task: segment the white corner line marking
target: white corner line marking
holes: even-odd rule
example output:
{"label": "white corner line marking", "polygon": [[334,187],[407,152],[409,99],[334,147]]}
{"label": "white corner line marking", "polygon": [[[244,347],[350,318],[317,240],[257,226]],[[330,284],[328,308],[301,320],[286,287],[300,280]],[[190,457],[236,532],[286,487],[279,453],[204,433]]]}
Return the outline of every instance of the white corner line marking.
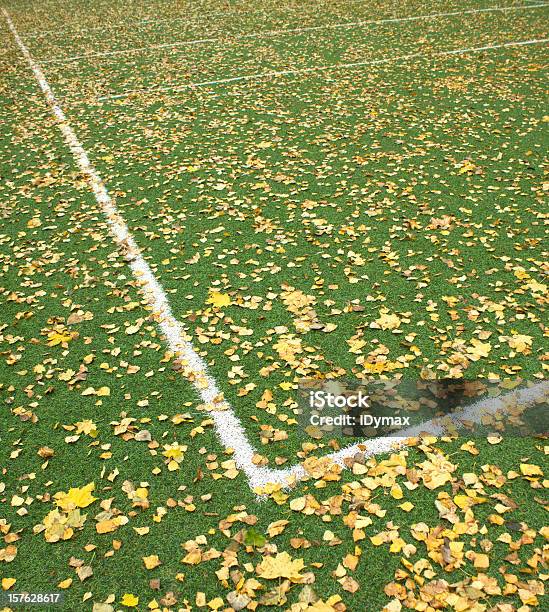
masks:
{"label": "white corner line marking", "polygon": [[[452,414],[451,418],[454,423],[467,422],[480,423],[483,418],[500,412],[504,412],[508,406],[513,407],[515,403],[528,407],[538,402],[545,401],[549,398],[549,381],[545,381],[496,397],[477,401],[463,409]],[[404,447],[409,439],[420,436],[423,431],[428,431],[430,435],[443,436],[446,430],[439,423],[441,419],[433,419],[416,426],[398,431],[399,436],[375,438],[350,445],[336,452],[325,456],[335,463],[343,467],[347,467],[346,460],[360,453],[366,458],[374,455],[398,450]],[[299,464],[290,468],[278,470],[276,483],[284,485],[290,482],[299,480],[307,476],[303,465]]]}
{"label": "white corner line marking", "polygon": [[[213,420],[216,433],[223,447],[234,449],[235,464],[245,473],[252,491],[271,483],[287,486],[307,475],[301,464],[285,469],[275,470],[256,466],[253,462],[253,455],[257,452],[250,444],[239,420],[231,407],[224,399],[214,380],[207,372],[207,366],[191,344],[181,324],[173,315],[165,293],[146,262],[100,177],[92,165],[87,154],[68,121],[42,71],[21,39],[7,11],[1,9],[15,40],[33,73],[56,119],[67,144],[90,187],[107,220],[112,236],[135,276],[147,301],[153,310],[153,315],[172,352],[180,358],[183,368],[183,374],[191,383],[204,403],[216,405],[227,409],[210,413]],[[324,456],[343,466],[345,460],[362,451],[366,456],[389,451],[405,443],[406,438],[417,433],[416,428],[402,431],[404,437],[392,438],[386,437],[351,445],[337,452]],[[476,403],[463,413],[463,418],[476,419],[485,413],[494,412],[502,408],[506,399],[512,396],[518,401],[528,404],[541,400],[548,391],[549,383],[543,382],[534,386],[506,396]]]}
{"label": "white corner line marking", "polygon": [[234,36],[202,38],[175,42],[117,50],[100,52],[92,52],[71,56],[42,60],[42,64],[67,63],[84,59],[114,56],[187,46],[220,42],[229,43],[235,40],[254,38],[288,36],[295,34],[328,30],[358,28],[370,25],[381,25],[387,23],[394,23],[407,22],[481,13],[503,12],[529,10],[546,7],[549,3],[542,3],[534,5],[503,7],[497,7],[459,11],[444,12],[397,18],[388,18],[376,20],[365,20],[315,26],[262,31]]}
{"label": "white corner line marking", "polygon": [[515,47],[545,43],[549,43],[549,38],[545,38],[486,45],[485,46],[441,51],[426,55],[422,53],[415,53],[406,55],[359,62],[318,66],[307,68],[251,74],[208,81],[190,83],[177,86],[166,86],[129,90],[123,93],[106,95],[96,98],[100,101],[124,98],[133,95],[163,92],[176,92],[194,88],[245,81],[257,80],[326,71],[350,69],[373,65],[379,65],[392,62],[405,61],[413,59],[423,59],[428,60],[436,57],[466,54],[504,48]]}

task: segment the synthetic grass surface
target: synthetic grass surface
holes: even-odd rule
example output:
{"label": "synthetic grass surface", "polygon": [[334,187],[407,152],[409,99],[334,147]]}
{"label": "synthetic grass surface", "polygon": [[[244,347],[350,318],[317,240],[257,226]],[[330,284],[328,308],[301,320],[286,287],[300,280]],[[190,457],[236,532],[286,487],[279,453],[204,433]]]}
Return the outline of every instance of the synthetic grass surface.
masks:
{"label": "synthetic grass surface", "polygon": [[[503,49],[451,58],[429,57],[435,51],[547,36],[546,9],[508,15],[493,14],[263,40],[248,39],[209,46],[45,66],[47,78],[170,300],[256,446],[273,467],[323,451],[294,424],[295,381],[309,375],[360,377],[387,374],[543,377],[543,200],[547,144],[544,46]],[[427,582],[445,577],[450,583],[484,572],[499,579],[502,593],[480,594],[486,608],[503,598],[512,605],[543,603],[543,479],[521,472],[520,464],[543,465],[546,451],[539,440],[504,440],[496,445],[477,440],[478,456],[460,441],[410,450],[404,474],[391,463],[369,466],[369,476],[386,471],[366,503],[349,484],[365,478],[358,469],[300,484],[288,499],[279,491],[260,504],[217,443],[207,413],[201,412],[191,387],[176,372],[125,263],[113,246],[99,209],[77,169],[14,42],[2,24],[3,105],[0,154],[2,166],[2,412],[1,490],[4,548],[0,550],[1,578],[18,578],[11,590],[49,590],[71,576],[64,609],[87,609],[106,598],[118,610],[124,593],[139,595],[138,610],[155,598],[162,607],[200,609],[202,591],[213,608],[228,609],[227,593],[238,589],[251,600],[286,607],[310,596],[305,584],[259,577],[258,562],[283,551],[304,560],[314,592],[325,601],[338,594],[349,610],[379,610],[402,591],[388,585],[399,566],[416,576],[425,557],[435,567]],[[246,73],[420,53],[425,59],[173,93],[99,102],[97,94]],[[75,31],[97,25],[86,4],[74,10],[75,35],[63,34],[67,54],[172,40],[174,23],[137,31],[126,25],[128,4],[94,3],[97,18],[118,24],[109,47],[103,31]],[[424,544],[412,535],[412,525],[455,526],[435,503],[471,489],[466,473],[483,474],[486,500],[459,516],[482,531],[460,535],[466,550],[490,555],[486,570],[472,556],[453,572],[446,558],[448,533]],[[457,3],[344,4],[285,12],[284,27],[455,10]],[[94,481],[97,501],[82,511],[89,519],[68,541],[52,543],[34,529],[54,507],[53,494]],[[6,5],[36,59],[57,57],[56,36],[34,37],[40,29],[57,28],[68,9],[61,3]],[[282,28],[274,7],[262,3],[257,14],[231,7],[227,32]],[[439,447],[456,467],[444,484],[431,491],[415,467]],[[223,557],[180,564],[183,543],[202,535]],[[242,543],[241,528],[265,534],[269,524],[282,519],[290,523],[258,549]],[[197,9],[196,31],[187,24],[183,37],[216,34],[220,28],[200,15],[221,9],[215,2]],[[391,522],[415,551],[370,541]],[[290,499],[309,494],[332,502],[307,514],[289,507]],[[101,511],[130,519],[111,533],[98,534],[94,519]],[[179,4],[142,4],[133,18],[176,14]],[[163,447],[174,442],[187,447],[178,470],[169,471]],[[348,526],[356,507],[373,519],[363,538]],[[236,576],[214,575],[222,564],[262,583],[256,590]],[[146,503],[130,499],[128,481],[149,490]],[[505,477],[499,489],[485,474],[487,465],[497,465]],[[213,289],[231,298],[223,309],[207,303]],[[72,557],[93,568],[93,576],[79,580]],[[163,565],[147,571],[141,557],[157,554]],[[222,522],[237,505],[246,512],[233,525]],[[274,395],[266,411],[261,400],[267,389]],[[138,430],[150,431],[150,440],[134,440]],[[401,500],[393,485],[396,476],[405,492]],[[416,506],[408,513],[398,505],[408,500]],[[504,492],[516,505],[491,496]],[[265,444],[275,433],[288,438]],[[401,559],[421,564],[411,571]],[[132,529],[149,526],[147,536]]]}

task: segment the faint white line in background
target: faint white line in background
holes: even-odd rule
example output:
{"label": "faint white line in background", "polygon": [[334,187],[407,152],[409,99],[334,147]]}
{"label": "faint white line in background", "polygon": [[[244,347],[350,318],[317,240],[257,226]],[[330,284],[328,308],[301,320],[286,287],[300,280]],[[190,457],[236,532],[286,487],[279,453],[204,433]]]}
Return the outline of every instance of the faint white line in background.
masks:
{"label": "faint white line in background", "polygon": [[428,60],[435,57],[457,55],[513,47],[517,47],[545,43],[549,42],[549,38],[545,38],[488,45],[477,47],[440,51],[428,55],[418,53],[361,62],[326,65],[300,69],[293,69],[245,75],[216,80],[190,83],[178,86],[167,86],[128,90],[119,94],[114,94],[98,97],[99,101],[124,98],[136,94],[151,94],[161,92],[175,92],[200,87],[232,83],[242,81],[251,81],[324,71],[342,70],[382,64],[386,63],[416,59],[424,59]]}
{"label": "faint white line in background", "polygon": [[135,26],[171,22],[169,23],[182,21],[189,22],[197,21],[206,16],[230,14],[232,11],[214,11],[210,12],[205,12],[198,15],[189,17],[159,18],[148,18],[141,20],[123,23],[110,24],[105,24],[100,26],[84,27],[77,30],[68,28],[63,28],[37,31],[31,30],[24,33],[26,37],[31,39],[43,37],[50,34],[60,34],[68,32],[84,33],[96,31],[104,31],[110,29],[114,29]]}
{"label": "faint white line in background", "polygon": [[[237,17],[244,16],[250,14],[267,13],[266,9],[252,9],[254,10],[207,11],[203,11],[192,16],[178,17],[146,18],[139,20],[130,21],[123,23],[105,23],[99,26],[78,28],[77,33],[82,33],[135,26],[160,23],[173,22],[188,22],[199,21],[205,17],[228,15],[233,15]],[[67,32],[73,32],[76,30],[69,28],[59,28],[61,29],[41,30],[37,31],[33,30],[28,30],[22,33],[28,38],[42,37],[49,34],[57,34]],[[303,9],[312,9],[317,11],[323,3],[316,1],[308,5],[302,5],[298,8],[286,5],[280,5],[275,8],[287,12],[304,12]],[[351,4],[359,3],[363,3],[365,0],[338,0],[338,8]],[[400,0],[396,0],[397,7]],[[539,3],[541,0],[533,0]]]}
{"label": "faint white line in background", "polygon": [[42,64],[71,62],[89,58],[115,56],[164,49],[220,42],[225,43],[243,39],[269,37],[288,36],[295,34],[317,31],[366,27],[370,25],[380,25],[390,23],[397,23],[473,14],[530,10],[549,6],[549,3],[539,3],[535,5],[523,6],[501,7],[437,13],[397,18],[388,18],[376,20],[365,20],[348,23],[343,23],[304,27],[261,31],[253,33],[231,36],[208,38],[201,38],[133,48],[100,52],[91,52],[72,56],[42,60]]}

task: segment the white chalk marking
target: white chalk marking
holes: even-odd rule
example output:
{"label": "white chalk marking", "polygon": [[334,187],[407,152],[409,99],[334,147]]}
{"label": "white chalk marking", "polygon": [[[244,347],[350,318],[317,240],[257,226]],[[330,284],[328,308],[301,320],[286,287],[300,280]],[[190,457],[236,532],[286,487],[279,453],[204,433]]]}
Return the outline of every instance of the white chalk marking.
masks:
{"label": "white chalk marking", "polygon": [[[213,11],[202,13],[198,15],[182,17],[148,18],[126,22],[110,23],[105,23],[99,26],[87,27],[83,27],[77,30],[70,28],[43,30],[36,31],[32,30],[24,32],[25,36],[32,39],[36,38],[40,38],[50,34],[62,34],[68,32],[74,33],[75,31],[80,34],[97,31],[104,32],[109,29],[116,29],[128,27],[152,24],[159,24],[167,22],[184,22],[189,23],[200,20],[205,16],[232,14],[235,11]],[[539,0],[534,1],[539,2]]]}
{"label": "white chalk marking", "polygon": [[106,218],[112,235],[117,245],[125,257],[147,300],[153,311],[153,315],[161,331],[166,337],[169,348],[182,362],[184,375],[193,385],[203,403],[227,408],[224,410],[211,412],[217,434],[225,448],[234,448],[234,456],[237,466],[244,471],[252,489],[268,481],[267,473],[258,470],[252,462],[252,458],[255,452],[248,442],[245,432],[230,406],[223,399],[223,395],[212,378],[208,373],[206,364],[194,349],[181,325],[173,315],[165,293],[144,259],[125,222],[111,198],[101,178],[91,163],[87,154],[67,119],[42,71],[21,39],[7,11],[2,9],[10,30],[23,55],[27,61],[58,123],[59,128],[80,169],[87,181]]}
{"label": "white chalk marking", "polygon": [[[233,449],[236,466],[244,472],[252,489],[260,489],[271,482],[286,486],[307,475],[301,464],[283,470],[258,467],[253,463],[253,455],[257,452],[250,444],[243,428],[233,409],[225,400],[215,381],[208,373],[206,364],[196,352],[180,322],[173,315],[166,295],[140,251],[122,217],[59,104],[39,65],[35,62],[19,35],[7,11],[1,9],[15,40],[33,73],[56,119],[67,144],[104,214],[115,242],[127,261],[147,301],[153,310],[153,315],[172,352],[179,357],[183,367],[183,375],[189,380],[204,403],[226,408],[222,411],[211,411],[217,436],[224,447]],[[495,398],[474,404],[463,412],[463,418],[478,420],[483,414],[493,413],[503,408],[510,397],[527,406],[541,400],[549,391],[549,383],[545,382],[499,398]],[[357,452],[362,452],[367,456],[388,451],[405,443],[407,437],[417,435],[418,427],[401,431],[402,436],[397,438],[380,438],[352,445],[326,456],[344,466],[345,459],[353,457]]]}
{"label": "white chalk marking", "polygon": [[221,42],[226,44],[235,40],[255,38],[289,36],[295,34],[328,30],[358,28],[374,25],[380,25],[388,23],[396,23],[432,19],[481,13],[503,12],[527,10],[548,7],[549,3],[523,6],[499,7],[467,10],[463,11],[443,12],[408,17],[361,21],[306,27],[262,31],[253,33],[231,36],[178,41],[173,43],[165,43],[147,46],[101,52],[91,52],[65,57],[42,60],[42,64],[57,63],[67,63],[84,59],[116,56],[178,47]]}
{"label": "white chalk marking", "polygon": [[488,45],[484,46],[441,51],[426,55],[422,53],[416,53],[405,55],[360,62],[326,65],[300,69],[293,69],[252,74],[207,81],[190,83],[178,86],[165,86],[128,90],[123,93],[100,96],[98,101],[124,98],[136,94],[142,94],[164,92],[175,92],[200,87],[232,83],[242,81],[251,81],[324,71],[341,70],[378,65],[393,62],[415,59],[429,59],[442,56],[458,55],[512,47],[517,47],[545,43],[549,42],[549,38],[545,38]]}
{"label": "white chalk marking", "polygon": [[[105,31],[110,29],[168,22],[183,22],[190,23],[195,21],[199,21],[205,17],[228,15],[233,15],[237,17],[254,14],[262,13],[272,15],[263,8],[259,9],[245,10],[236,9],[220,11],[222,10],[203,11],[192,16],[178,17],[146,18],[113,24],[109,23],[104,23],[100,26],[86,27],[81,28],[76,32],[81,33],[96,31]],[[42,30],[38,31],[32,30],[24,31],[26,38],[34,38],[41,37],[48,34],[57,34],[67,32],[74,32],[74,29],[67,28],[63,29]],[[290,6],[277,6],[276,9],[283,9],[285,13],[292,12],[294,13],[300,11],[303,15],[303,9],[312,9],[318,11],[320,2],[313,2],[313,5],[296,7]],[[361,2],[364,0],[349,0],[346,2],[340,0],[339,6]],[[531,0],[539,3],[541,0]],[[397,5],[399,0],[396,0]]]}

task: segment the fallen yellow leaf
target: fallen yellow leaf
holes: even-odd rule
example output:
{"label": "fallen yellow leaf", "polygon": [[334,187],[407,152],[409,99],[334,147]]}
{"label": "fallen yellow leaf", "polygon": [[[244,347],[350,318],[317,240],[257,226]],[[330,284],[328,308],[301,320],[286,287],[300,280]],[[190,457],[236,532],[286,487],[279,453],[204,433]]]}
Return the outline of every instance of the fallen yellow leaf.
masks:
{"label": "fallen yellow leaf", "polygon": [[92,482],[80,488],[73,488],[69,489],[68,493],[63,492],[59,492],[54,495],[57,506],[66,512],[78,508],[84,508],[88,506],[96,500],[91,494],[94,489],[94,483]]}
{"label": "fallen yellow leaf", "polygon": [[161,565],[161,561],[159,559],[158,555],[148,555],[150,556],[146,556],[142,557],[146,569],[151,570]]}
{"label": "fallen yellow leaf", "polygon": [[1,583],[2,589],[6,591],[7,590],[8,590],[16,583],[16,579],[14,578],[2,578]]}
{"label": "fallen yellow leaf", "polygon": [[304,567],[303,559],[292,560],[290,556],[286,551],[273,556],[266,557],[258,567],[258,576],[265,579],[269,579],[286,578],[293,582],[298,582],[303,576],[299,573]]}
{"label": "fallen yellow leaf", "polygon": [[231,297],[227,294],[221,293],[217,291],[212,291],[206,303],[212,304],[214,306],[219,308],[231,305]]}
{"label": "fallen yellow leaf", "polygon": [[137,606],[139,602],[139,598],[132,594],[126,593],[122,596],[121,604],[127,607],[137,607]]}
{"label": "fallen yellow leaf", "polygon": [[521,473],[526,476],[543,476],[543,472],[539,466],[534,464],[526,464],[522,463],[520,466]]}

